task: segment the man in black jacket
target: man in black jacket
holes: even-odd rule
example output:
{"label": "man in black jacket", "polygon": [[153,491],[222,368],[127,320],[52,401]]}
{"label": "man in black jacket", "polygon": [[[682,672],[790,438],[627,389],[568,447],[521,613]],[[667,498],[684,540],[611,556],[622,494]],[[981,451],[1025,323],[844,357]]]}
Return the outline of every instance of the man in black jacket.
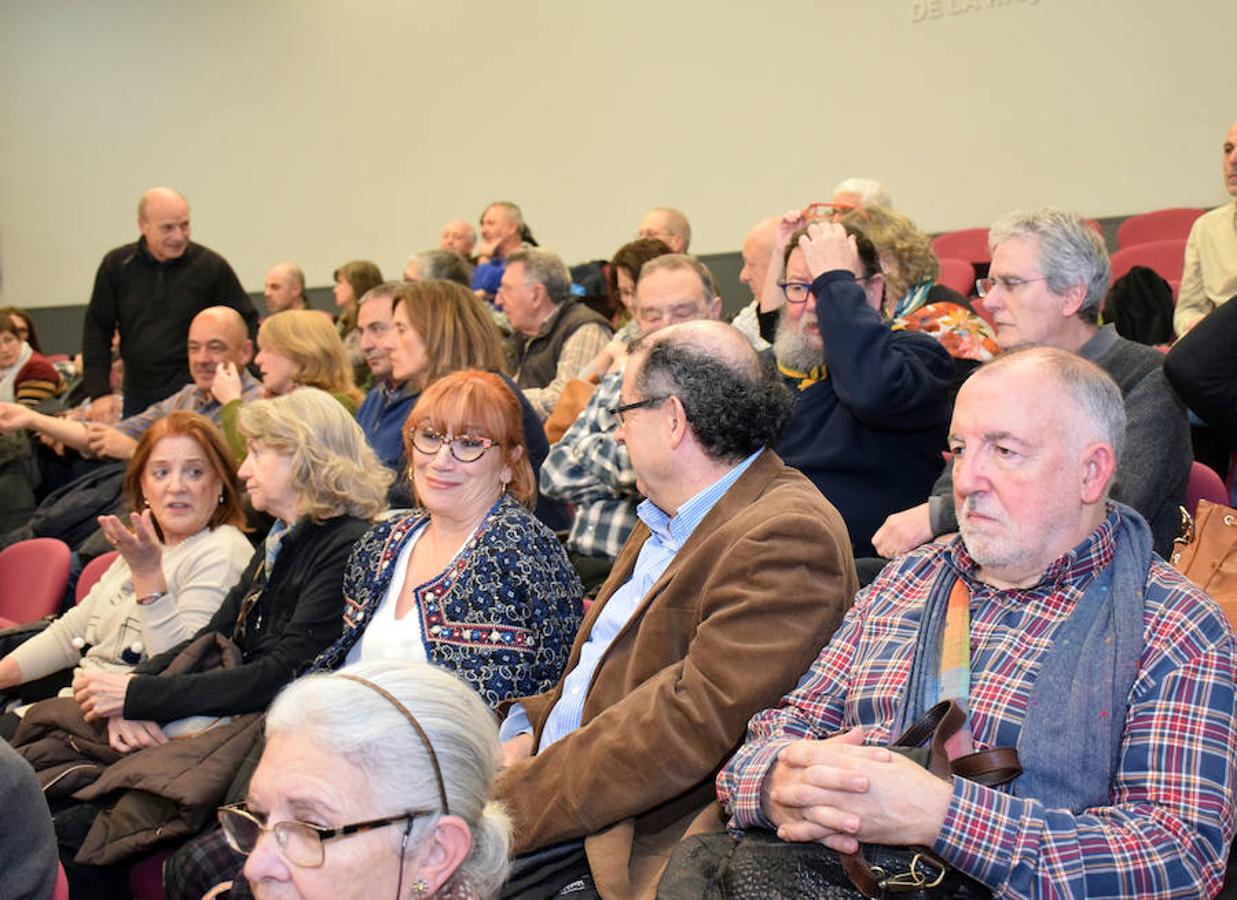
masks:
{"label": "man in black jacket", "polygon": [[190,209],[183,196],[169,188],[157,187],[144,193],[138,207],[139,240],[108,252],[99,266],[83,327],[84,386],[91,399],[108,395],[112,335],[120,330],[120,354],[125,364],[124,417],[131,416],[180,389],[189,379],[183,350],[192,318],[207,307],[222,305],[236,309],[245,320],[252,338],[256,334],[257,312],[229,264],[215,252],[190,240]]}

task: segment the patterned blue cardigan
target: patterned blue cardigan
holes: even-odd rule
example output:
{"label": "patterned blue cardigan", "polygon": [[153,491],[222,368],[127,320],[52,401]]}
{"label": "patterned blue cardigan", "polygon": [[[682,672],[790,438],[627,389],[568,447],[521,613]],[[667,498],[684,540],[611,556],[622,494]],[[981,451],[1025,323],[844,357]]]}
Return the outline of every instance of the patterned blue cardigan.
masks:
{"label": "patterned blue cardigan", "polygon": [[[414,593],[422,631],[428,661],[460,676],[494,709],[503,700],[536,694],[554,687],[562,673],[581,619],[582,586],[556,535],[511,497],[504,494],[446,570],[415,589]],[[315,660],[313,670],[338,668],[359,639],[388,590],[402,546],[428,519],[428,512],[420,509],[382,522],[355,544],[343,579],[344,634]]]}

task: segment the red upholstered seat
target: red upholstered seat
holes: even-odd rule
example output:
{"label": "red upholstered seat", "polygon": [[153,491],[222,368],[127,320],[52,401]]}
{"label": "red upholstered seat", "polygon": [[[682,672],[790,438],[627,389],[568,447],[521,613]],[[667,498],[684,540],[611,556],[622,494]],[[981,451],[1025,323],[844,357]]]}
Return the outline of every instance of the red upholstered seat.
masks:
{"label": "red upholstered seat", "polygon": [[1165,240],[1183,240],[1187,238],[1194,221],[1207,210],[1198,208],[1167,208],[1130,216],[1117,229],[1117,248],[1124,248],[1144,243]]}
{"label": "red upholstered seat", "polygon": [[988,245],[988,228],[975,228],[945,233],[934,238],[932,242],[933,249],[939,259],[950,258],[963,260],[975,264],[985,264],[991,261]]}
{"label": "red upholstered seat", "polygon": [[1230,503],[1228,492],[1222,479],[1213,469],[1195,460],[1192,464],[1187,486],[1186,507],[1192,517],[1196,514],[1198,500],[1203,499],[1226,506]]}
{"label": "red upholstered seat", "polygon": [[1173,239],[1137,244],[1117,251],[1111,255],[1112,278],[1114,282],[1137,264],[1150,268],[1170,283],[1180,281],[1184,266],[1185,239]]}
{"label": "red upholstered seat", "polygon": [[965,260],[947,257],[939,259],[940,271],[938,278],[938,282],[966,297],[974,295],[976,274],[974,266]]}
{"label": "red upholstered seat", "polygon": [[34,538],[13,544],[0,552],[0,617],[16,623],[32,622],[59,611],[65,592],[69,574],[70,550],[63,542],[53,538]]}
{"label": "red upholstered seat", "polygon": [[80,603],[118,555],[117,551],[109,551],[90,561],[82,570],[75,588],[75,603]]}

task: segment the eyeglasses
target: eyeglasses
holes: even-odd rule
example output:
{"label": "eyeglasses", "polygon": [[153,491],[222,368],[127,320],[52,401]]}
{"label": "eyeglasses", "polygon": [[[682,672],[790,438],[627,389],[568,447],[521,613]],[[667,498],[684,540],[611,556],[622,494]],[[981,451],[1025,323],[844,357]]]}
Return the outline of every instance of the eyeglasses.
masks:
{"label": "eyeglasses", "polygon": [[495,445],[495,441],[487,437],[471,434],[457,436],[443,435],[424,424],[411,430],[409,435],[416,450],[430,456],[438,454],[444,444],[449,446],[451,455],[459,462],[468,463],[480,459],[486,451]]}
{"label": "eyeglasses", "polygon": [[217,813],[226,841],[232,849],[246,856],[253,852],[262,834],[273,833],[281,852],[290,863],[307,868],[315,868],[323,865],[325,856],[323,842],[383,827],[400,822],[409,822],[434,811],[423,810],[331,828],[295,821],[284,821],[269,825],[263,823],[249,811],[244,802],[220,808]]}
{"label": "eyeglasses", "polygon": [[624,419],[625,414],[631,411],[644,408],[650,408],[664,402],[669,398],[665,396],[661,397],[653,397],[627,404],[617,406],[609,408],[609,412],[618,422],[620,426],[625,424]]}
{"label": "eyeglasses", "polygon": [[780,281],[777,286],[782,290],[787,303],[795,305],[799,305],[806,302],[810,294],[811,285],[807,283],[794,281]]}
{"label": "eyeglasses", "polygon": [[800,215],[803,221],[808,223],[831,220],[856,208],[855,204],[839,201],[813,202],[800,211]]}
{"label": "eyeglasses", "polygon": [[978,279],[975,283],[977,295],[982,298],[987,296],[994,288],[999,287],[1007,292],[1012,292],[1023,285],[1034,282],[1046,280],[1047,276],[1041,276],[1029,278],[1014,278],[997,276]]}

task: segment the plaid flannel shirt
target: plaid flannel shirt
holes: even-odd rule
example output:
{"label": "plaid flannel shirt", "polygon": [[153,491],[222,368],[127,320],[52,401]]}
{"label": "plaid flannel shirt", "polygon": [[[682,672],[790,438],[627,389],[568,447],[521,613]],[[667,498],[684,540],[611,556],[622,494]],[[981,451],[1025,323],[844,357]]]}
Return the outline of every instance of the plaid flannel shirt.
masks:
{"label": "plaid flannel shirt", "polygon": [[[933,850],[950,864],[1006,897],[1211,896],[1220,889],[1233,828],[1234,736],[1233,634],[1215,603],[1156,556],[1145,588],[1145,645],[1129,701],[1118,766],[1109,788],[1109,804],[1076,814],[956,778],[950,808]],[[781,748],[800,738],[825,738],[858,725],[867,726],[869,743],[889,743],[893,721],[906,690],[924,602],[947,556],[971,586],[971,719],[977,749],[1016,745],[1035,677],[1055,632],[1094,577],[1113,558],[1113,519],[1111,515],[1091,537],[1053,563],[1037,586],[1002,592],[975,579],[976,566],[958,540],[926,546],[891,564],[858,599],[841,627],[793,693],[751,721],[746,742],[718,777],[718,797],[732,813],[731,827],[770,826],[761,809],[761,788]]]}
{"label": "plaid flannel shirt", "polygon": [[635,486],[636,478],[626,447],[613,440],[618,423],[609,410],[619,404],[622,370],[603,376],[586,407],[559,441],[553,445],[540,470],[539,489],[545,496],[574,505],[575,511],[567,543],[568,550],[588,556],[615,559],[637,522],[636,507],[639,499]]}

